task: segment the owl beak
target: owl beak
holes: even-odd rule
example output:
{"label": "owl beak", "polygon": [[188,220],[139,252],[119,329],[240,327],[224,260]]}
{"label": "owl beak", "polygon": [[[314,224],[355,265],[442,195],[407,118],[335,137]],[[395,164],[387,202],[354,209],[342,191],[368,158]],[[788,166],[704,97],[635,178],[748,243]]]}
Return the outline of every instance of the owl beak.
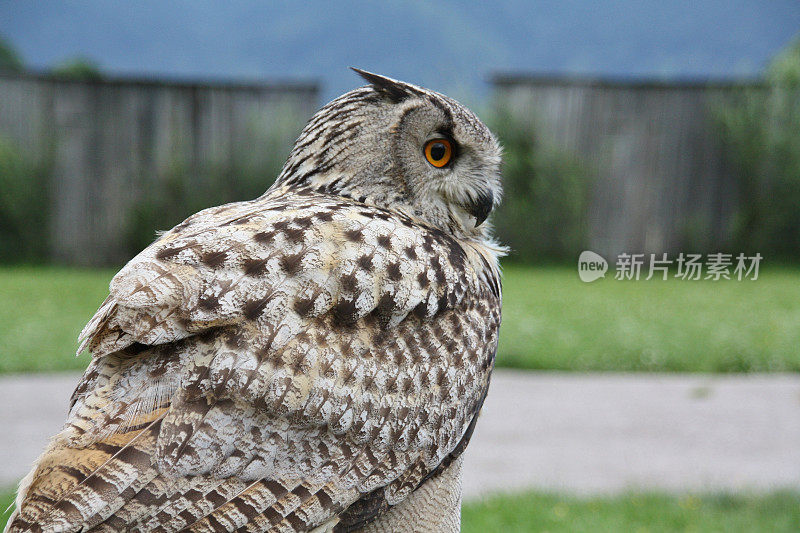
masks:
{"label": "owl beak", "polygon": [[468,213],[475,217],[475,228],[479,227],[487,218],[493,207],[494,198],[492,193],[488,191],[482,191],[478,193],[477,198],[465,206]]}

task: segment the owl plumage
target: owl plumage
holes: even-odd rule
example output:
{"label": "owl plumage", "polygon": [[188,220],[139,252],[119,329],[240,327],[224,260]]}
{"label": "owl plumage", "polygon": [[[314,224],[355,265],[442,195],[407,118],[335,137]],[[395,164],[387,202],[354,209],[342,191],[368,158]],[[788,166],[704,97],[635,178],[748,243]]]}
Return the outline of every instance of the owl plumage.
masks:
{"label": "owl plumage", "polygon": [[497,260],[501,251],[483,221],[500,196],[500,150],[492,134],[469,110],[445,96],[406,83],[359,71],[371,84],[341,96],[320,110],[303,130],[275,184],[261,198],[202,210],[166,233],[127,264],[111,281],[109,296],[82,332],[79,353],[87,347],[94,357],[72,397],[68,419],[22,484],[7,531],[356,531],[457,531],[461,454],[469,440],[488,388],[498,341],[501,293]]}

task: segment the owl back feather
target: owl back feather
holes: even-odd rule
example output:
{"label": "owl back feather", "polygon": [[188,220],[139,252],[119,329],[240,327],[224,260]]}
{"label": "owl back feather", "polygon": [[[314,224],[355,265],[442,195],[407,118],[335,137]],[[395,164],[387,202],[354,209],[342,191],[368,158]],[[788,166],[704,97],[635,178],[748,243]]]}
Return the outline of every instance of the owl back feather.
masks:
{"label": "owl back feather", "polygon": [[111,294],[82,335],[95,357],[74,396],[68,424],[41,459],[29,485],[25,487],[9,531],[135,531],[312,529],[333,519],[365,495],[380,490],[387,507],[401,502],[457,447],[481,406],[496,348],[499,314],[496,273],[479,250],[463,246],[435,229],[420,233],[411,220],[345,200],[309,194],[266,198],[204,211],[167,234],[127,265],[112,281]]}
{"label": "owl back feather", "polygon": [[[458,477],[448,478],[470,436],[487,390],[497,346],[501,292],[497,260],[500,251],[483,221],[499,199],[500,148],[491,133],[470,111],[447,97],[396,80],[360,72],[372,85],[350,92],[322,108],[304,128],[275,184],[262,198],[202,210],[168,232],[132,260],[112,279],[109,296],[81,333],[79,352],[88,349],[94,357],[71,399],[68,421],[23,483],[7,531],[268,531],[349,530],[374,520],[377,528],[391,528],[382,518],[421,492],[445,479],[455,488]],[[425,160],[423,145],[452,146],[453,162]]]}

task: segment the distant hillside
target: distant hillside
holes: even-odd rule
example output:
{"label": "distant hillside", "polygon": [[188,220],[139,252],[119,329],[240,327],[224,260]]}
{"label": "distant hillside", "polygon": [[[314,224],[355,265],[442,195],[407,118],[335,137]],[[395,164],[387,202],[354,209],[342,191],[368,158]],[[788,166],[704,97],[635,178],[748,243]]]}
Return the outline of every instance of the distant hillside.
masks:
{"label": "distant hillside", "polygon": [[454,0],[369,2],[362,0],[288,2],[187,0],[120,2],[69,0],[55,3],[0,2],[0,34],[11,40],[29,65],[44,69],[76,55],[92,58],[107,72],[219,78],[302,78],[323,80],[326,97],[331,97],[360,83],[345,67],[355,65],[464,96],[482,96],[488,75],[495,71],[566,73],[664,77],[752,75],[800,29],[800,4],[797,0],[739,1],[593,0],[460,2]]}

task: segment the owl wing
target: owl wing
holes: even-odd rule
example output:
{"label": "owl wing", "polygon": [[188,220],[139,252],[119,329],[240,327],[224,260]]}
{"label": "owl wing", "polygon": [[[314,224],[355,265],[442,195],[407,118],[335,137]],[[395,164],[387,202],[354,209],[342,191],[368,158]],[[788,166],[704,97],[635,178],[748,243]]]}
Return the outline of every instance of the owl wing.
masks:
{"label": "owl wing", "polygon": [[400,502],[444,462],[464,438],[487,390],[499,329],[499,288],[494,267],[475,252],[436,230],[420,228],[409,219],[342,199],[302,194],[228,205],[199,213],[166,234],[128,264],[112,281],[111,294],[81,336],[95,357],[74,396],[69,419],[21,490],[20,506],[11,531],[38,523],[42,530],[211,531],[307,530],[331,520],[368,494],[386,506]]}

